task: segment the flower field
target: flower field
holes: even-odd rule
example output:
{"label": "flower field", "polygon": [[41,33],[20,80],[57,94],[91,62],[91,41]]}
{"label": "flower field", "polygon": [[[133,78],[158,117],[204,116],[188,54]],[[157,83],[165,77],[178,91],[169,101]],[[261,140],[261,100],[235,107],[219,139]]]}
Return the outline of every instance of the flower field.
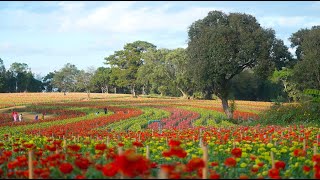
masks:
{"label": "flower field", "polygon": [[[104,179],[137,178],[147,179],[151,178],[190,179],[224,179],[228,178],[243,179],[315,178],[320,179],[320,154],[318,149],[320,138],[320,132],[318,127],[289,126],[285,127],[277,126],[245,126],[234,124],[227,120],[222,110],[220,101],[202,101],[198,100],[135,98],[119,95],[93,94],[94,99],[84,100],[86,94],[73,94],[43,93],[33,94],[23,93],[24,99],[21,94],[12,93],[8,99],[0,96],[2,108],[17,105],[25,105],[25,110],[33,112],[47,112],[56,116],[43,120],[28,122],[13,122],[10,115],[0,113],[0,179],[26,179],[30,178],[41,179],[63,178],[72,179]],[[268,109],[271,104],[263,102],[236,101],[237,105],[236,118],[243,120],[260,121],[259,112]],[[107,107],[107,114],[102,110]]]}

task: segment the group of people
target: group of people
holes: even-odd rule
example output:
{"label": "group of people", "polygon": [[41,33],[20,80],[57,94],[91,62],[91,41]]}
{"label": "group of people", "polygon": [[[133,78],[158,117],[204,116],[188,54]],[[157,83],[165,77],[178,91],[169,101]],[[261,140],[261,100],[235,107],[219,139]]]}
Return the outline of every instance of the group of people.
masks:
{"label": "group of people", "polygon": [[[103,109],[105,114],[107,114],[107,108],[106,107]],[[96,115],[99,115],[100,112],[98,111],[97,110]]]}
{"label": "group of people", "polygon": [[12,111],[12,115],[14,123],[15,122],[20,121],[21,123],[22,119],[22,114],[19,114],[18,116],[18,112],[14,111]]}
{"label": "group of people", "polygon": [[[23,119],[21,112],[18,116],[18,112],[17,112],[13,110],[12,113],[13,121],[15,122],[20,121],[20,123]],[[38,115],[39,114],[36,114],[34,120],[39,120]],[[44,112],[42,114],[42,120],[44,120],[44,116],[47,114]]]}

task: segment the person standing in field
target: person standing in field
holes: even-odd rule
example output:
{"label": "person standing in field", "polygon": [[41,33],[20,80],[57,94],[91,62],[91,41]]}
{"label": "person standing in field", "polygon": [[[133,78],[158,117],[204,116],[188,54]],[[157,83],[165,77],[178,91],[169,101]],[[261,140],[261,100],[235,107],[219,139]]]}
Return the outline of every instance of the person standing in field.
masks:
{"label": "person standing in field", "polygon": [[42,120],[44,120],[44,117],[46,113],[44,111],[42,114]]}
{"label": "person standing in field", "polygon": [[36,122],[38,119],[38,115],[36,115],[35,118]]}
{"label": "person standing in field", "polygon": [[14,111],[13,114],[14,122],[16,122],[17,121],[18,113]]}
{"label": "person standing in field", "polygon": [[22,114],[20,114],[19,116],[19,120],[21,123],[22,119]]}
{"label": "person standing in field", "polygon": [[107,114],[107,108],[105,107],[104,109],[104,113]]}

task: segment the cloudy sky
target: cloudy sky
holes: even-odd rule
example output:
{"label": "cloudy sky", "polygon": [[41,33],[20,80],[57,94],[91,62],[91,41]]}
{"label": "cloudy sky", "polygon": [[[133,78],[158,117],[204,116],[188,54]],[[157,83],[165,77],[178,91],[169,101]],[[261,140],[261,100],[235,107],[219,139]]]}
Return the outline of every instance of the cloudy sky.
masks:
{"label": "cloudy sky", "polygon": [[86,69],[92,67],[104,66],[104,58],[115,51],[123,48],[124,44],[138,40],[147,41],[154,44],[159,48],[175,48],[187,46],[187,34],[188,28],[194,21],[204,18],[211,10],[219,10],[226,13],[233,12],[239,12],[253,15],[263,27],[273,28],[276,32],[276,36],[284,41],[286,45],[290,45],[288,39],[291,34],[302,28],[310,28],[315,25],[320,25],[320,2],[312,1],[305,2],[301,1],[274,1],[266,2],[260,1],[254,2],[210,1],[167,1],[149,2],[145,1],[135,2],[127,1],[111,2],[93,2],[87,1],[74,2],[44,1],[40,2],[22,1],[10,2],[0,1],[0,56],[4,61],[5,65],[8,69],[13,62],[27,63],[34,73],[44,76],[49,72],[60,69],[67,63],[75,64],[80,69]]}

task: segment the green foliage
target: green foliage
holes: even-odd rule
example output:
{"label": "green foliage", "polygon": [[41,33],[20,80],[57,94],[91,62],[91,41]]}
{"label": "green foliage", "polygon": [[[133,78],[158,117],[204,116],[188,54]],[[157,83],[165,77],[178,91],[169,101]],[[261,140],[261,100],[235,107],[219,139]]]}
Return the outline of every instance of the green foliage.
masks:
{"label": "green foliage", "polygon": [[296,53],[298,60],[297,64],[294,66],[293,73],[293,79],[296,84],[298,89],[302,91],[302,90],[307,89],[320,89],[320,63],[319,59],[320,55],[320,26],[315,26],[310,29],[302,29],[292,35],[290,39],[292,43],[292,47],[297,47]]}
{"label": "green foliage", "polygon": [[307,89],[302,92],[306,95],[308,95],[312,97],[312,101],[314,102],[318,102],[319,104],[320,100],[320,90],[314,89]]}
{"label": "green foliage", "polygon": [[77,67],[74,64],[68,63],[66,64],[65,64],[63,68],[62,68],[58,71],[56,71],[53,77],[53,81],[52,82],[56,88],[57,87],[61,92],[62,90],[64,93],[68,91],[73,92],[76,90],[76,78],[79,73],[79,71]]}
{"label": "green foliage", "polygon": [[272,108],[264,113],[260,115],[262,117],[256,122],[264,125],[283,125],[283,126],[295,124],[299,124],[308,125],[312,126],[320,123],[320,103],[315,103],[307,102],[305,103],[293,105],[283,105],[276,107]]}
{"label": "green foliage", "polygon": [[[202,88],[211,87],[213,91],[223,102],[227,102],[230,90],[230,82],[233,77],[248,68],[252,68],[256,66],[266,70],[262,72],[268,76],[269,72],[270,64],[276,64],[276,62],[286,61],[287,57],[283,57],[289,53],[284,52],[281,54],[278,52],[286,51],[287,47],[273,48],[284,44],[275,38],[275,34],[273,30],[262,28],[253,16],[239,13],[231,13],[228,15],[218,11],[211,11],[205,18],[195,22],[190,26],[188,34],[189,38],[187,51],[189,56],[190,64],[192,64],[193,77],[195,78],[194,82],[197,82]],[[233,115],[228,112],[228,104],[223,106],[228,116]]]}

